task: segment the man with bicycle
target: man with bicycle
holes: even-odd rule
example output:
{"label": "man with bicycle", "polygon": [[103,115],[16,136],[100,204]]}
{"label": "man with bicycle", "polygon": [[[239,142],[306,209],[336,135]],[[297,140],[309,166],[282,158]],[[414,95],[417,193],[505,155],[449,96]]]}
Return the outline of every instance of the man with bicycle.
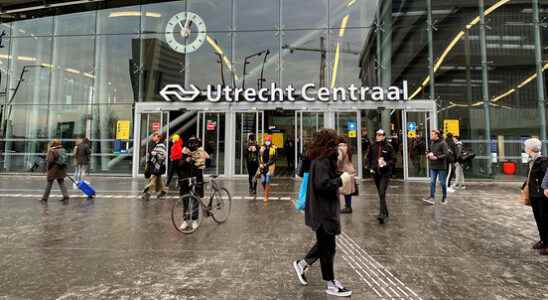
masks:
{"label": "man with bicycle", "polygon": [[[206,161],[209,157],[208,153],[201,147],[201,141],[194,136],[191,136],[183,150],[183,159],[184,163],[183,167],[188,177],[183,180],[180,185],[180,194],[183,195],[189,192],[190,179],[194,177],[196,180],[196,194],[200,197],[204,197],[204,185],[203,172],[206,165]],[[196,221],[198,217],[198,211],[194,208],[190,217],[192,221],[191,226],[194,231],[199,225]],[[186,197],[183,201],[185,216],[189,214],[188,212],[190,208],[189,199]],[[189,225],[186,219],[180,227],[181,231],[187,229]]]}

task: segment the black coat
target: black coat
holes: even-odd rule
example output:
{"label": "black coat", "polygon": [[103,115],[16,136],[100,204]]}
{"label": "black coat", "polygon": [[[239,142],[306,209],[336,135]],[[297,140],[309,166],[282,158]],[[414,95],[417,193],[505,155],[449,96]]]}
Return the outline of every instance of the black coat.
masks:
{"label": "black coat", "polygon": [[440,139],[431,142],[429,151],[433,153],[438,159],[436,160],[429,160],[430,165],[430,169],[435,170],[447,170],[448,166],[448,145],[444,140],[440,138]]}
{"label": "black coat", "polygon": [[338,195],[338,190],[342,185],[342,181],[337,172],[337,157],[335,157],[317,159],[312,161],[309,178],[307,194],[307,199],[305,209],[305,224],[313,229],[311,230],[317,231],[322,226],[324,230],[330,234],[336,235],[341,233],[340,218],[340,205]]}
{"label": "black coat", "polygon": [[[392,145],[386,141],[376,142],[371,145],[367,156],[368,168],[376,172],[375,173],[384,175],[391,176],[396,163],[395,153]],[[380,156],[382,156],[387,164],[385,167],[381,168],[378,167],[378,159],[379,155],[378,151],[380,146]]]}
{"label": "black coat", "polygon": [[[548,166],[548,158],[541,156],[534,160],[532,164],[530,172],[528,185],[529,189],[529,194],[530,198],[545,198],[544,194],[544,190],[541,186]],[[527,181],[523,183],[522,189],[524,187]]]}

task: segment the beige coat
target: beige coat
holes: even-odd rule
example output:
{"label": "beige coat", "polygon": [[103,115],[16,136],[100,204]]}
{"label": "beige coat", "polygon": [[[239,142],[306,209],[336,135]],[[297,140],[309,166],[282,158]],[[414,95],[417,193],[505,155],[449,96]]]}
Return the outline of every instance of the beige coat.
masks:
{"label": "beige coat", "polygon": [[346,153],[343,153],[343,159],[337,162],[337,166],[338,172],[346,172],[352,175],[353,175],[352,180],[346,185],[342,185],[344,186],[340,187],[339,192],[343,195],[348,195],[352,194],[356,192],[355,185],[355,177],[357,173],[353,165],[353,164],[348,157]]}

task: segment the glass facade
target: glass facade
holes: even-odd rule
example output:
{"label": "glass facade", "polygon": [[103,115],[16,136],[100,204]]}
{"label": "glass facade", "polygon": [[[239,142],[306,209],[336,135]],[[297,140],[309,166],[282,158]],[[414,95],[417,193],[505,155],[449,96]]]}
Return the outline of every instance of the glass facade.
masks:
{"label": "glass facade", "polygon": [[[445,128],[448,120],[459,120],[458,129],[466,147],[479,155],[466,171],[468,177],[503,180],[525,175],[525,167],[521,160],[523,138],[538,136],[546,142],[546,95],[544,72],[548,67],[548,29],[542,22],[548,15],[548,0],[469,0],[464,1],[414,0],[409,1],[345,0],[290,1],[286,0],[246,0],[180,1],[136,0],[132,1],[102,1],[23,10],[23,0],[12,13],[7,6],[0,15],[0,113],[0,173],[37,172],[42,164],[47,143],[54,138],[60,138],[67,149],[72,149],[77,137],[88,136],[92,142],[92,173],[131,174],[133,160],[135,104],[141,102],[163,102],[158,92],[167,84],[194,85],[201,89],[211,84],[252,87],[293,85],[297,89],[308,82],[327,87],[347,86],[351,84],[387,87],[408,80],[410,100],[435,100],[438,106],[438,128]],[[374,126],[381,126],[397,137],[401,134],[388,111],[364,110],[358,113],[339,113],[332,124],[337,129],[359,118],[364,126],[360,133],[361,142],[352,139],[356,149],[366,150],[365,140]],[[241,144],[246,137],[238,132],[224,133],[225,127],[220,124],[214,133],[218,141],[215,168],[224,168],[225,137],[232,137],[225,142],[239,144],[236,156],[242,156]],[[173,50],[171,36],[193,38],[204,30],[206,39],[198,49],[184,53]],[[205,28],[192,23],[187,37],[182,24],[170,25],[176,15],[183,12],[196,14],[205,22]],[[250,117],[253,131],[257,130],[259,114],[240,112],[233,119],[241,127]],[[517,164],[517,173],[503,174],[504,164]],[[119,130],[124,121],[130,124],[128,140]],[[236,161],[233,174],[241,174],[245,167]],[[421,120],[417,131],[424,132],[428,120]],[[416,174],[425,167],[418,160]],[[219,113],[221,123],[231,118]]]}

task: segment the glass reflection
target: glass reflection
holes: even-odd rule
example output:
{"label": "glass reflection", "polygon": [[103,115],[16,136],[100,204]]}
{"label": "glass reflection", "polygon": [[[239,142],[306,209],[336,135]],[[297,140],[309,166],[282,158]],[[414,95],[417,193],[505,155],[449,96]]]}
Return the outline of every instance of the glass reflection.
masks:
{"label": "glass reflection", "polygon": [[281,0],[282,10],[282,29],[325,29],[328,25],[328,12],[329,6],[328,4],[329,0],[301,1]]}
{"label": "glass reflection", "polygon": [[166,32],[166,26],[173,15],[187,10],[187,1],[171,1],[167,2],[141,5],[141,31],[144,33],[162,33]]}
{"label": "glass reflection", "polygon": [[287,31],[283,33],[282,50],[281,54],[283,65],[282,77],[283,79],[283,86],[293,85],[296,89],[300,89],[304,84],[311,83],[315,83],[316,87],[327,86],[328,66],[329,65],[327,49],[327,31],[319,30],[298,30],[294,31]]}
{"label": "glass reflection", "polygon": [[[241,72],[242,78],[235,80],[239,86],[251,87],[270,86],[272,82],[279,86],[279,77],[278,73],[279,69],[279,36],[278,32],[241,32],[235,34],[235,42],[236,46],[235,53],[235,60],[236,72]],[[244,75],[243,68],[245,64],[246,70]]]}
{"label": "glass reflection", "polygon": [[237,15],[237,30],[274,30],[278,24],[278,6],[276,0],[234,0],[237,6],[236,17]]}
{"label": "glass reflection", "polygon": [[132,35],[117,35],[115,36],[98,36],[96,40],[96,61],[95,65],[96,73],[95,88],[97,92],[96,102],[101,103],[135,102],[138,95],[139,61],[139,51],[140,42],[138,36]]}

